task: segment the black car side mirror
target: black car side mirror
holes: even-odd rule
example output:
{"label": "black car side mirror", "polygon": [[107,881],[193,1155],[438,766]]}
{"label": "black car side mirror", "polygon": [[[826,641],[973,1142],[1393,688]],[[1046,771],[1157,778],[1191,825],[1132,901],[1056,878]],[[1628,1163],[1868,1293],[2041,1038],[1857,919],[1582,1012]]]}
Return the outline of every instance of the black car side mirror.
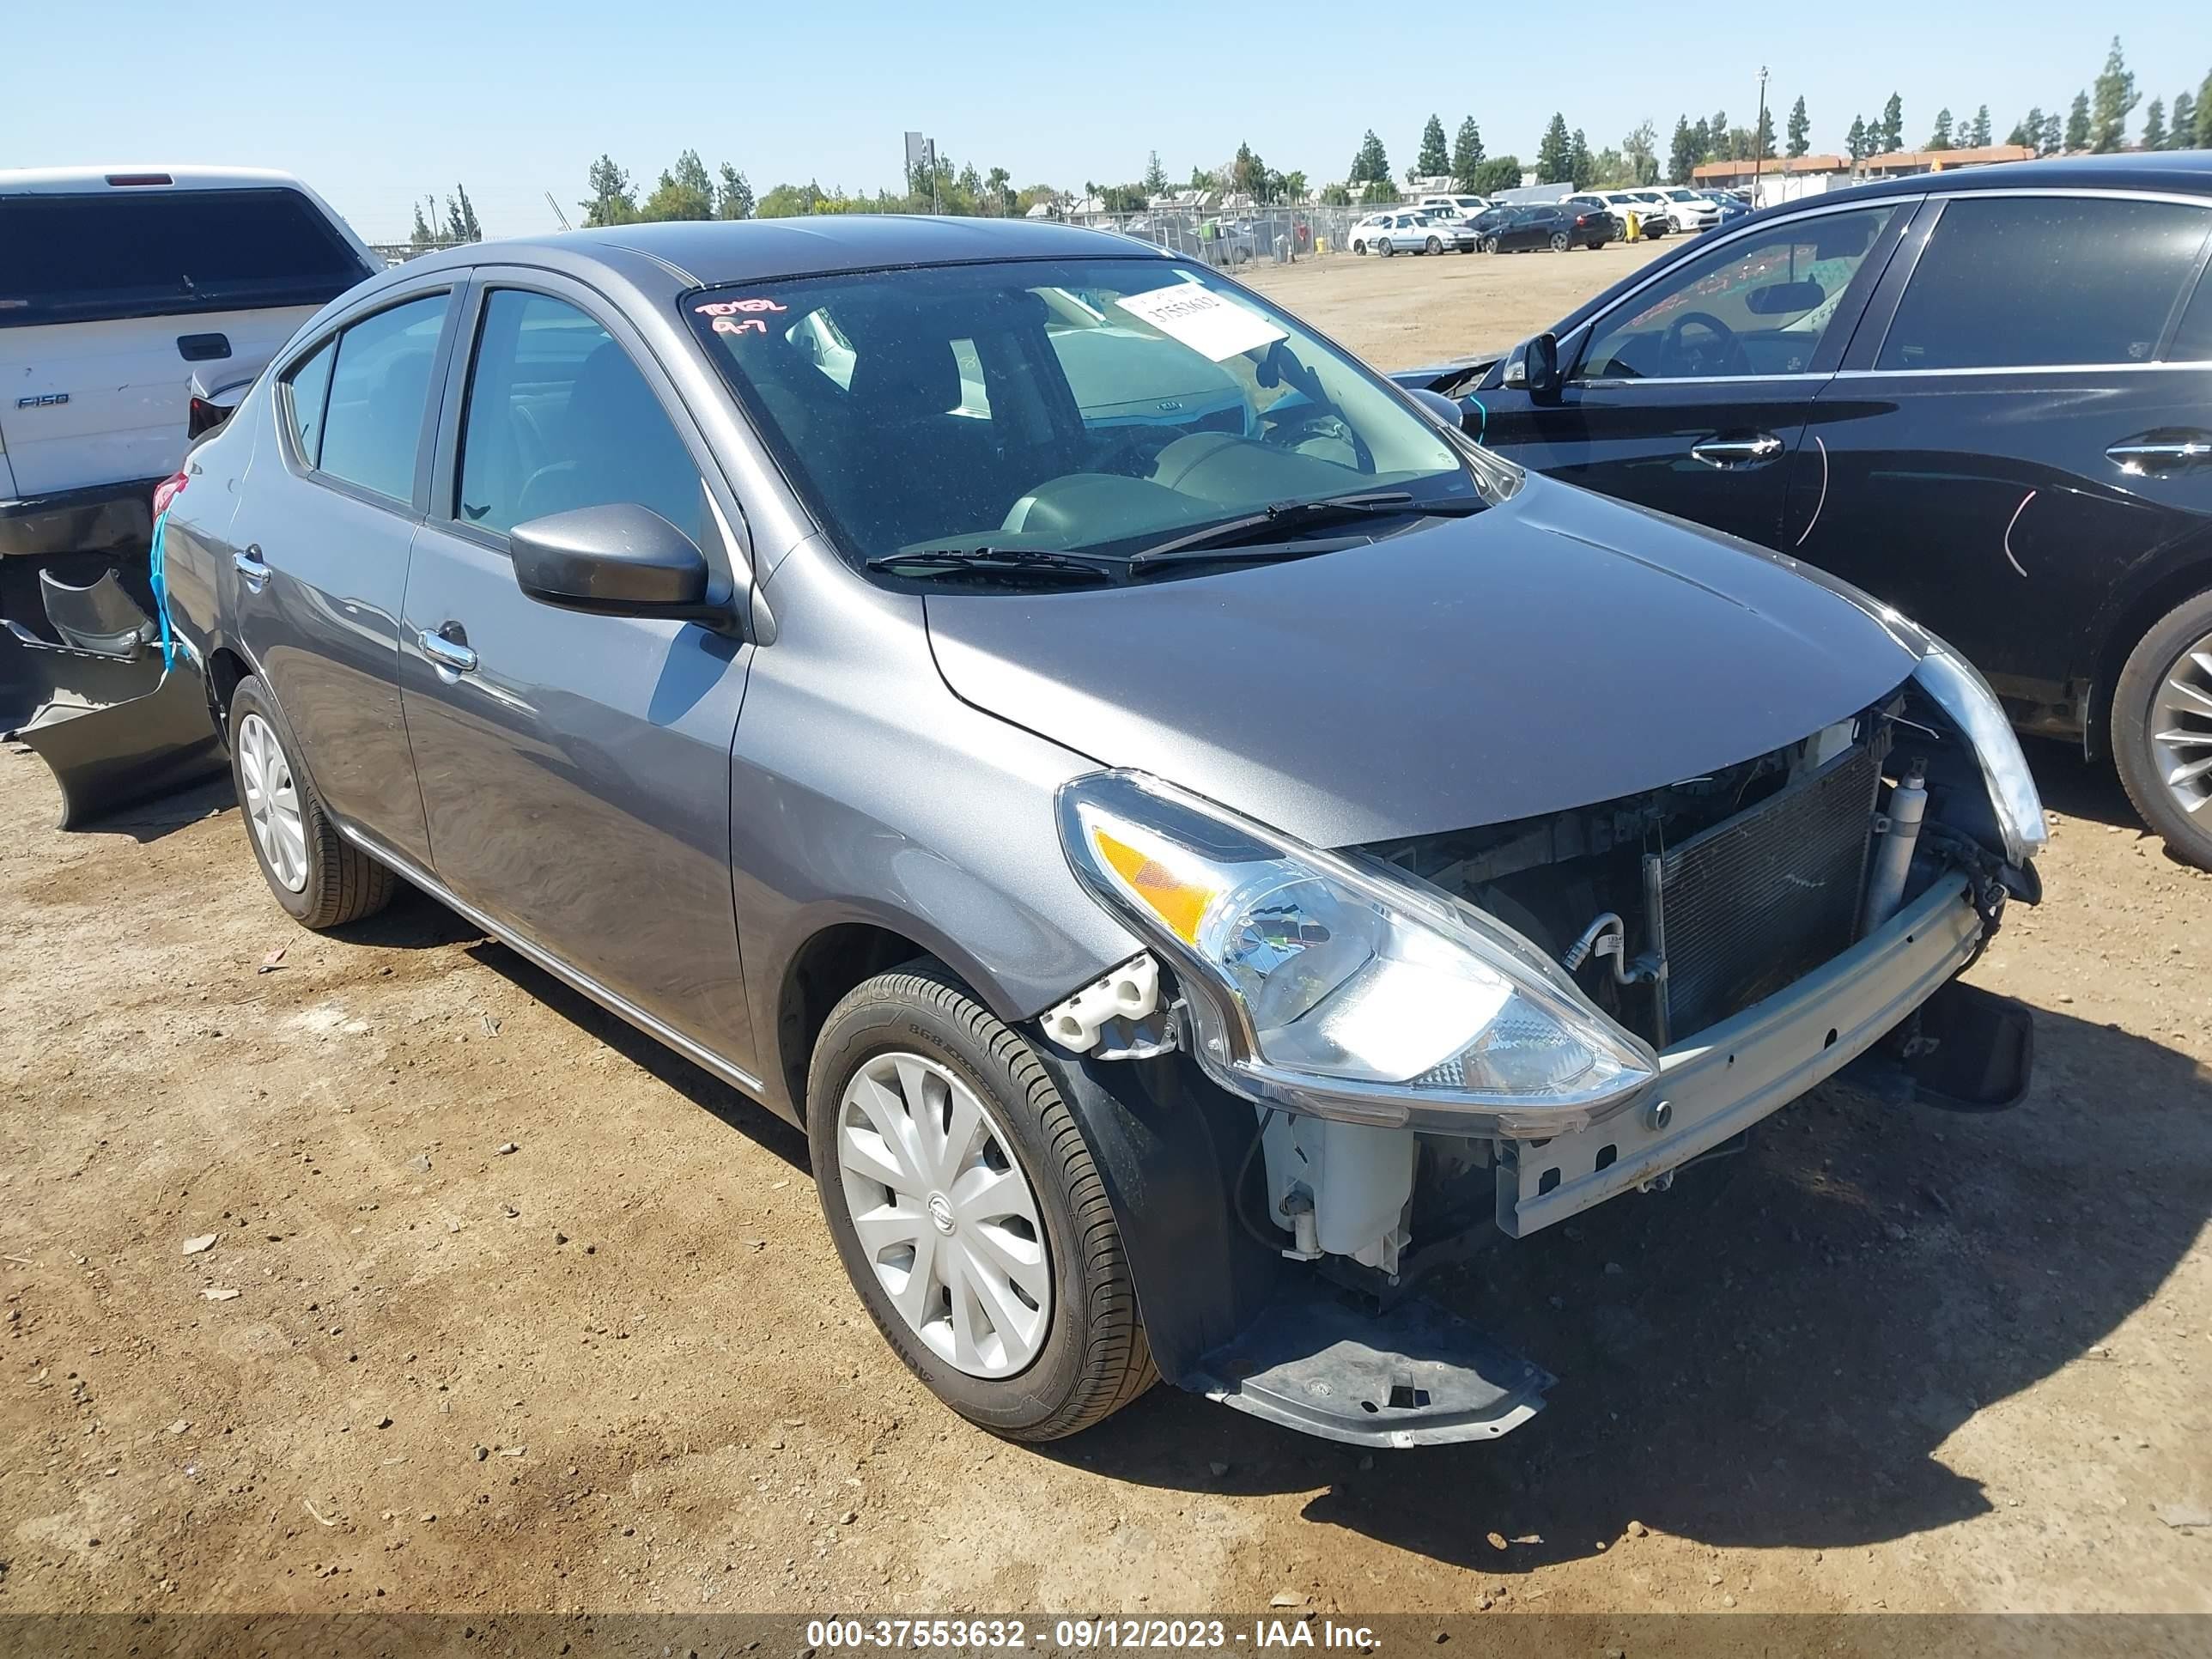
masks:
{"label": "black car side mirror", "polygon": [[652,510],[636,503],[623,502],[584,507],[541,517],[514,526],[509,532],[509,551],[518,585],[528,598],[550,605],[600,614],[688,619],[717,617],[728,608],[708,604],[709,568],[705,556],[691,538]]}
{"label": "black car side mirror", "polygon": [[1451,398],[1431,389],[1416,387],[1408,389],[1408,395],[1442,427],[1455,431],[1462,429],[1464,413],[1462,406]]}
{"label": "black car side mirror", "polygon": [[1561,386],[1556,336],[1547,330],[1528,340],[1521,351],[1522,386],[1532,400],[1544,402],[1556,399]]}

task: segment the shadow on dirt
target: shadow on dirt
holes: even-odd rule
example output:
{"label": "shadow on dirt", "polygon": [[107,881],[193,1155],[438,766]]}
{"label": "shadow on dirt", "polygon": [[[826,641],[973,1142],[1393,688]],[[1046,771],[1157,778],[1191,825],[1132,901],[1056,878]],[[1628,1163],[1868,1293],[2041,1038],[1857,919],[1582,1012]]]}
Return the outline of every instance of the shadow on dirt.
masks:
{"label": "shadow on dirt", "polygon": [[2128,798],[2110,759],[2085,760],[2078,745],[2051,739],[2022,738],[2022,747],[2045,805],[2067,816],[2149,834]]}
{"label": "shadow on dirt", "polygon": [[1310,1498],[1304,1516],[1460,1565],[1505,1573],[1595,1553],[1633,1522],[1717,1546],[1836,1547],[1901,1538],[1986,1512],[2004,1498],[1945,1468],[1938,1449],[1972,1414],[2076,1360],[2151,1297],[2198,1237],[2212,1193],[2212,1082],[2185,1055],[2104,1027],[2039,1010],[2039,1073],[2029,1100],[2014,1112],[1981,1118],[1887,1107],[1838,1087],[1823,1088],[1767,1123],[1747,1155],[1689,1172],[1668,1195],[1628,1196],[1430,1283],[1431,1295],[1510,1340],[1561,1377],[1545,1413],[1502,1443],[1373,1455],[1310,1440],[1167,1388],[1050,1454],[1114,1477],[1200,1493],[1327,1490]]}

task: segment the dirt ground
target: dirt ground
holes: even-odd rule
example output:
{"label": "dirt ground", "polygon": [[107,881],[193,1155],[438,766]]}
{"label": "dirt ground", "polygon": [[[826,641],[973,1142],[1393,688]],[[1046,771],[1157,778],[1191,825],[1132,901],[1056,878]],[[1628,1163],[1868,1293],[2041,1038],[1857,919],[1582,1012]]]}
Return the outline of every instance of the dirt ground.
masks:
{"label": "dirt ground", "polygon": [[[2137,831],[2110,775],[2045,746],[2033,754],[2056,823],[2041,909],[2018,908],[1973,978],[2032,1003],[2039,1018],[2036,1087],[2010,1115],[1952,1117],[1824,1088],[1772,1121],[1747,1154],[1493,1255],[1437,1291],[1560,1376],[1547,1412],[1500,1443],[1375,1457],[1299,1437],[1164,1388],[1092,1433],[1042,1450],[998,1443],[939,1409],[900,1368],[859,1310],[817,1218],[799,1136],[417,895],[337,938],[297,931],[265,895],[226,787],[204,789],[88,835],[52,832],[57,795],[34,758],[0,755],[0,1610],[1264,1611],[1273,1605],[1352,1612],[1974,1609],[2212,1611],[2212,885]],[[1641,249],[1516,258],[1350,260],[1266,275],[1267,286],[1386,367],[1510,342],[1627,268]]]}

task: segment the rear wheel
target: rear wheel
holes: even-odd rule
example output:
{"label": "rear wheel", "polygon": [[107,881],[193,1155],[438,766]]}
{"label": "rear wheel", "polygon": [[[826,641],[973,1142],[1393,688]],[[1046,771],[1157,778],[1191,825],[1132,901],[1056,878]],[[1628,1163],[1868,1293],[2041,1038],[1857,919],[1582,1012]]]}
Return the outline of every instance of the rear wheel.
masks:
{"label": "rear wheel", "polygon": [[864,982],[833,1009],[816,1045],[808,1085],[807,1123],[817,1188],[842,1263],[879,1330],[906,1364],[948,1406],[980,1426],[1021,1440],[1054,1440],[1094,1425],[1144,1392],[1157,1379],[1112,1208],[1081,1133],[1034,1053],[940,964],[927,958]]}
{"label": "rear wheel", "polygon": [[1378,252],[1385,257],[1394,257],[1396,252],[1394,240],[1386,237],[1376,244]]}
{"label": "rear wheel", "polygon": [[2138,811],[2176,857],[2199,868],[2212,869],[2212,591],[2190,598],[2159,621],[2131,652],[2115,684],[2110,729],[2116,764],[2126,792]]}
{"label": "rear wheel", "polygon": [[309,779],[296,762],[297,745],[259,678],[248,676],[233,690],[228,714],[228,738],[234,787],[257,863],[278,903],[301,925],[319,931],[356,921],[386,908],[397,887],[393,872],[341,836]]}
{"label": "rear wheel", "polygon": [[1551,238],[1551,246],[1553,251],[1563,252],[1567,250],[1571,240],[1565,232],[1555,232]]}

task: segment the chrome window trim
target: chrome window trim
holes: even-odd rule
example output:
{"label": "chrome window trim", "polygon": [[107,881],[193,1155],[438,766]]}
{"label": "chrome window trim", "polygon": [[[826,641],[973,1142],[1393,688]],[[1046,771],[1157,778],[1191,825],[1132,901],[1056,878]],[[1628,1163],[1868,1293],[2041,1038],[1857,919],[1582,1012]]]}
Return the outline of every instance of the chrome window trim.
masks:
{"label": "chrome window trim", "polygon": [[2212,370],[2212,359],[2189,359],[2094,364],[2035,364],[1914,368],[1866,368],[1835,370],[1834,378],[1858,380],[1901,378],[1953,378],[1972,376],[2093,374],[2106,375],[2116,373],[2199,372]]}
{"label": "chrome window trim", "polygon": [[407,880],[570,987],[758,1101],[763,1091],[763,1082],[635,1005],[508,927],[503,926],[458,896],[428,872],[347,822],[337,825],[346,839]]}
{"label": "chrome window trim", "polygon": [[1813,370],[1763,374],[1574,379],[1568,385],[1591,389],[1618,389],[1654,386],[1693,385],[1698,386],[1717,386],[1807,381],[1826,381],[1832,374]]}

